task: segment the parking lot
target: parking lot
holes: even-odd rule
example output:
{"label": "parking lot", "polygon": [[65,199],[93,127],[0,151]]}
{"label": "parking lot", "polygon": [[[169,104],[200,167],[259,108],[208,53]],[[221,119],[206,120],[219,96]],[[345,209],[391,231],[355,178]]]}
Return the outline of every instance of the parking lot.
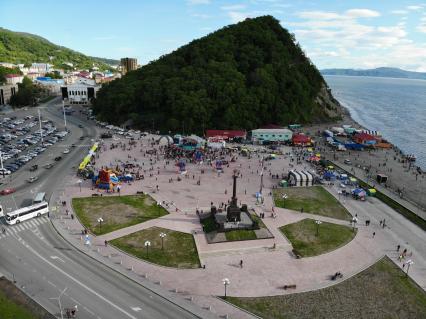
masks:
{"label": "parking lot", "polygon": [[[0,167],[0,179],[8,176],[20,170],[28,170],[33,173],[39,168],[37,164],[30,165],[34,160],[49,148],[66,138],[68,134],[66,130],[59,131],[51,120],[41,118],[41,124],[37,116],[23,114],[20,116],[3,117],[0,121],[0,154],[3,164],[3,168]],[[31,183],[37,180],[37,176],[33,174],[26,181]],[[54,164],[45,162],[45,168],[50,168]],[[67,153],[70,151],[64,148],[61,153]],[[57,155],[54,160],[60,160],[61,156]]]}

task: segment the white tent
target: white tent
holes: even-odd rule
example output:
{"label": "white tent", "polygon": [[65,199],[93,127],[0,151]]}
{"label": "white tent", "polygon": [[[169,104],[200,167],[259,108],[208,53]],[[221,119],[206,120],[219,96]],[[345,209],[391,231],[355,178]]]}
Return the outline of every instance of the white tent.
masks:
{"label": "white tent", "polygon": [[173,144],[173,138],[167,135],[164,135],[160,137],[157,141],[158,144],[161,145],[168,145]]}

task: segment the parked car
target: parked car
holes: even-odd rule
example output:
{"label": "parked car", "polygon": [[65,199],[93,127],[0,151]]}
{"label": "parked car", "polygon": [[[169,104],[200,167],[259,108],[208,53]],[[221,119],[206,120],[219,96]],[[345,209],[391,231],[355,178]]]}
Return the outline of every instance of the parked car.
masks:
{"label": "parked car", "polygon": [[0,168],[0,176],[9,175],[11,174],[11,171],[5,168]]}
{"label": "parked car", "polygon": [[13,188],[8,188],[4,189],[0,191],[0,195],[8,195],[14,193],[16,190]]}
{"label": "parked car", "polygon": [[58,156],[54,158],[55,161],[59,161],[63,158],[60,156]]}
{"label": "parked car", "polygon": [[63,152],[63,154],[67,154],[71,151],[69,149],[65,149]]}
{"label": "parked car", "polygon": [[28,169],[31,171],[34,171],[38,169],[38,165],[37,164],[30,167],[32,168]]}

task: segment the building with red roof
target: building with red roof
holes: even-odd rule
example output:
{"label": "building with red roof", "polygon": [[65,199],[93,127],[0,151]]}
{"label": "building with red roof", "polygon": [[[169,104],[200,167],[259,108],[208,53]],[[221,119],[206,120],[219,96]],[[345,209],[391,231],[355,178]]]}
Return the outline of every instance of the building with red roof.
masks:
{"label": "building with red roof", "polygon": [[5,74],[6,82],[8,84],[16,85],[14,84],[22,83],[23,79],[23,76],[19,74]]}
{"label": "building with red roof", "polygon": [[245,139],[247,135],[247,132],[244,130],[206,130],[206,138],[215,137],[221,137],[226,139],[239,138],[243,138]]}
{"label": "building with red roof", "polygon": [[377,139],[373,136],[369,134],[362,132],[363,133],[358,133],[353,136],[353,141],[359,144],[366,145],[373,145],[377,143]]}
{"label": "building with red roof", "polygon": [[294,146],[310,146],[312,143],[311,137],[308,136],[303,134],[294,134],[292,137],[292,142]]}

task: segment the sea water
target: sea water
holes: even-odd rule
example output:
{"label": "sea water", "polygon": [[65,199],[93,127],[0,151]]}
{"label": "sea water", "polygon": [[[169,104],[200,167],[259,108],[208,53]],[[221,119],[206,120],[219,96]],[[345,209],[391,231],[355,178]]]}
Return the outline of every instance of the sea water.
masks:
{"label": "sea water", "polygon": [[426,171],[426,80],[401,79],[372,77],[342,76],[324,76],[334,96],[342,105],[348,109],[353,119],[368,129],[380,131],[385,138],[400,149],[406,154],[415,154],[417,158],[416,164]]}

